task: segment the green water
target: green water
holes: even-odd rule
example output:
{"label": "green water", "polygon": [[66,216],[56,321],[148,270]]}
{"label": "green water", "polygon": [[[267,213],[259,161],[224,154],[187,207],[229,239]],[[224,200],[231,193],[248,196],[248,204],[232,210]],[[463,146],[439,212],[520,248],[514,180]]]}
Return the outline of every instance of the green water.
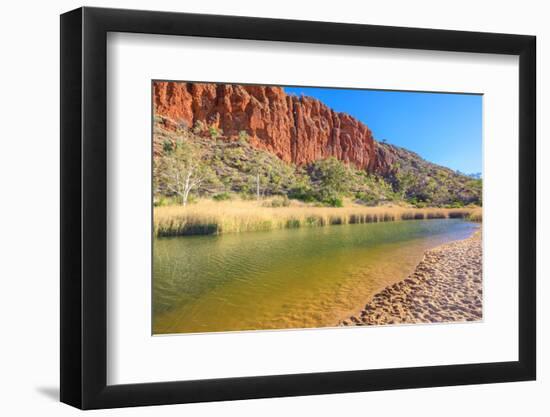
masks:
{"label": "green water", "polygon": [[474,223],[457,220],[422,220],[348,225],[223,235],[162,238],[154,239],[153,294],[153,334],[318,327],[335,326],[339,321],[360,310],[372,295],[385,287],[406,277],[421,260],[425,250],[446,242],[466,238],[478,227]]}

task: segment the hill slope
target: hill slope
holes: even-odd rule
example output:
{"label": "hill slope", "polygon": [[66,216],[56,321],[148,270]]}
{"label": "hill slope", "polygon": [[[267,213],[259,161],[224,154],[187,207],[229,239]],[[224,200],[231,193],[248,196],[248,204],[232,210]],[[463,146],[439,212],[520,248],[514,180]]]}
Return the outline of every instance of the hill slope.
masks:
{"label": "hill slope", "polygon": [[299,97],[286,94],[282,88],[266,86],[169,82],[155,82],[153,86],[153,99],[155,114],[167,117],[181,127],[193,128],[199,125],[205,125],[222,131],[226,137],[237,137],[240,132],[246,132],[252,146],[269,151],[284,161],[302,165],[333,156],[340,160],[371,172],[379,171],[372,134],[366,125],[347,114],[336,112],[318,100],[308,97]]}
{"label": "hill slope", "polygon": [[387,166],[384,177],[392,186],[395,190],[400,192],[400,197],[405,200],[416,204],[421,203],[427,203],[433,205],[453,205],[482,204],[482,180],[458,173],[448,168],[426,161],[417,154],[401,147],[385,143],[375,142],[376,152]]}
{"label": "hill slope", "polygon": [[[482,203],[482,179],[476,179],[429,162],[409,150],[375,140],[367,126],[347,114],[336,112],[314,98],[287,95],[282,88],[265,86],[169,82],[154,82],[153,87],[153,101],[155,114],[154,149],[157,160],[180,139],[192,143],[212,170],[212,181],[201,191],[211,193],[236,192],[244,194],[280,195],[332,204],[345,195],[371,206],[391,201],[401,201],[416,205],[457,206]],[[330,184],[330,175],[339,175],[338,180]]]}
{"label": "hill slope", "polygon": [[[476,180],[423,160],[417,154],[395,146],[375,142],[376,150],[388,163],[387,172],[384,176],[362,170],[331,157],[302,165],[286,162],[270,152],[253,146],[246,134],[237,139],[224,136],[215,130],[193,131],[187,128],[167,129],[165,125],[173,125],[172,120],[156,115],[153,139],[156,170],[161,168],[163,160],[178,143],[185,143],[192,146],[196,158],[200,158],[208,168],[209,174],[199,193],[204,196],[222,197],[227,193],[239,193],[244,199],[258,196],[280,196],[335,206],[342,197],[348,197],[359,203],[375,205],[391,202],[405,202],[420,206],[460,206],[481,203],[481,180]],[[169,196],[169,192],[158,183],[154,194]],[[160,171],[155,171],[154,179],[161,179]]]}

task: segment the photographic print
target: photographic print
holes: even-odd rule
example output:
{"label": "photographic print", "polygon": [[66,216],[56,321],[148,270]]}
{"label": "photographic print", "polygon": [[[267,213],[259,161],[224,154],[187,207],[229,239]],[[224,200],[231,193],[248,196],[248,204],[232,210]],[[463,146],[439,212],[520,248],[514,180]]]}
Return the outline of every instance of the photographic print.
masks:
{"label": "photographic print", "polygon": [[152,334],[167,334],[459,322],[482,320],[482,95],[476,94],[194,82],[156,80],[152,82],[152,193],[153,215]]}

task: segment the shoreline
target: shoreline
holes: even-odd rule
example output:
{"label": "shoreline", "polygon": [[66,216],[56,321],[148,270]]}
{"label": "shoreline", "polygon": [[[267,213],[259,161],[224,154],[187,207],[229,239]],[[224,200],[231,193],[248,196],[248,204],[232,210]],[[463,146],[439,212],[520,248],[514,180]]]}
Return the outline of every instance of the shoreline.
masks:
{"label": "shoreline", "polygon": [[479,229],[468,238],[447,243],[426,251],[423,258],[408,277],[379,291],[357,314],[339,322],[339,326],[434,323],[477,321],[482,320],[482,241],[481,230]]}
{"label": "shoreline", "polygon": [[336,225],[374,223],[381,222],[438,219],[463,219],[476,222],[482,222],[482,212],[480,207],[460,208],[444,208],[434,207],[418,208],[394,206],[378,206],[370,207],[354,204],[343,207],[322,207],[303,204],[291,200],[289,206],[279,207],[269,206],[267,201],[240,201],[216,202],[203,200],[198,203],[187,207],[175,206],[155,207],[153,213],[153,232],[155,237],[206,235],[215,235],[307,227],[323,227]]}

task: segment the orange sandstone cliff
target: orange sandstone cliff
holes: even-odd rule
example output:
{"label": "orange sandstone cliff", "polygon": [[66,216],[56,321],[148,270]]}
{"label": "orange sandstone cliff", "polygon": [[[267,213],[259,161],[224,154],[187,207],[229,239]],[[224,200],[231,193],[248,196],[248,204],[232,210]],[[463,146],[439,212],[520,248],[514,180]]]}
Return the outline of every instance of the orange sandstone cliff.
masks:
{"label": "orange sandstone cliff", "polygon": [[155,114],[166,118],[176,124],[192,127],[199,121],[209,126],[222,129],[224,137],[237,137],[242,130],[246,132],[253,146],[269,151],[285,161],[301,165],[332,156],[369,172],[386,173],[390,170],[391,162],[382,148],[378,147],[368,127],[356,119],[344,113],[336,112],[315,98],[287,95],[281,87],[206,83],[162,82],[153,83],[153,102]]}

